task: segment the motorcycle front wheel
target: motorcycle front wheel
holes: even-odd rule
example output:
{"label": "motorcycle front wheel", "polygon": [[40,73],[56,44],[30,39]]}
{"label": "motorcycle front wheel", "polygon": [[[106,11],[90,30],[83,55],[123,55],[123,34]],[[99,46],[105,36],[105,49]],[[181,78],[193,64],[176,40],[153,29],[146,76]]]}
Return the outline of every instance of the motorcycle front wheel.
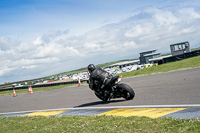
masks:
{"label": "motorcycle front wheel", "polygon": [[132,100],[135,96],[135,92],[134,91],[129,85],[125,84],[119,84],[118,83],[117,88],[120,94],[124,99],[128,100]]}

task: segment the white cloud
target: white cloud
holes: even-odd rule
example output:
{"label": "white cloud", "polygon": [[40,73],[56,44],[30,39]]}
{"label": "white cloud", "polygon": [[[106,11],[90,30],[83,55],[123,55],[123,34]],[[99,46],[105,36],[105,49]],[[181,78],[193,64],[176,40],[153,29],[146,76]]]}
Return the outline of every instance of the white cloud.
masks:
{"label": "white cloud", "polygon": [[44,43],[44,41],[39,37],[32,43],[35,45],[40,45]]}
{"label": "white cloud", "polygon": [[0,37],[0,55],[1,59],[0,70],[0,83],[4,81],[14,80],[14,81],[46,76],[57,73],[86,66],[90,63],[98,64],[113,60],[118,60],[126,58],[135,58],[139,57],[139,52],[153,49],[157,49],[161,52],[170,52],[169,46],[170,44],[184,41],[189,41],[191,45],[200,43],[199,37],[200,35],[200,29],[199,25],[200,19],[200,12],[194,8],[187,8],[185,4],[184,7],[179,6],[159,8],[147,8],[137,11],[137,14],[133,13],[133,16],[120,22],[106,25],[98,29],[93,30],[78,36],[73,36],[69,34],[69,30],[54,30],[47,32],[40,36],[33,39],[33,42],[26,42],[6,37]]}
{"label": "white cloud", "polygon": [[5,66],[2,68],[1,66],[0,71],[0,76],[3,75],[4,75],[8,73],[13,71],[14,69],[15,68],[10,68],[6,66]]}
{"label": "white cloud", "polygon": [[10,49],[11,49],[17,45],[19,45],[19,41],[15,39],[13,39],[9,37],[0,37],[0,50],[6,51]]}
{"label": "white cloud", "polygon": [[[85,56],[79,52],[80,51],[72,47],[67,47],[65,48],[67,52],[66,53],[70,55],[68,56],[76,56],[74,57],[79,56]],[[80,49],[81,51],[81,46]]]}
{"label": "white cloud", "polygon": [[37,65],[32,65],[30,66],[23,66],[20,68],[25,69],[31,69],[37,67]]}
{"label": "white cloud", "polygon": [[193,9],[195,8],[181,8],[183,9],[179,9],[178,11],[180,15],[183,19],[183,21],[188,21],[186,20],[190,21],[192,19],[199,19],[200,17],[200,13],[197,12]]}
{"label": "white cloud", "polygon": [[187,34],[195,32],[195,28],[191,27],[187,28],[185,28],[179,31],[181,32],[178,32],[180,36],[182,34]]}
{"label": "white cloud", "polygon": [[137,37],[142,36],[147,34],[151,34],[150,33],[152,29],[152,25],[148,23],[144,22],[146,23],[140,24],[139,24],[133,27],[132,29],[126,31],[128,32],[125,33],[125,37]]}
{"label": "white cloud", "polygon": [[87,42],[84,44],[85,48],[92,49],[99,49],[100,47],[100,46],[94,43],[87,43]]}
{"label": "white cloud", "polygon": [[158,25],[163,26],[169,25],[169,26],[177,23],[181,21],[180,20],[179,18],[175,16],[176,15],[171,12],[173,11],[166,11],[158,10],[152,17],[154,20],[155,18],[155,21]]}
{"label": "white cloud", "polygon": [[41,58],[46,57],[53,56],[59,53],[60,51],[61,53],[60,49],[61,49],[58,45],[58,48],[56,45],[52,44],[51,46],[51,44],[47,46],[39,46],[35,48],[37,52],[35,53],[34,57],[38,57]]}
{"label": "white cloud", "polygon": [[138,47],[136,43],[133,41],[129,41],[131,42],[125,42],[123,45],[124,47],[129,48],[137,48]]}

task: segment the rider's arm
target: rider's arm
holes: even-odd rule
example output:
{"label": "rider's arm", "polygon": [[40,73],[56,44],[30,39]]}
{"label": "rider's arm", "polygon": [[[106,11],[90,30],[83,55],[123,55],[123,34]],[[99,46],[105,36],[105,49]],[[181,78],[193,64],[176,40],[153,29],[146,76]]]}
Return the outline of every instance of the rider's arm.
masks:
{"label": "rider's arm", "polygon": [[93,89],[94,82],[92,78],[90,78],[89,81],[89,88],[92,89]]}

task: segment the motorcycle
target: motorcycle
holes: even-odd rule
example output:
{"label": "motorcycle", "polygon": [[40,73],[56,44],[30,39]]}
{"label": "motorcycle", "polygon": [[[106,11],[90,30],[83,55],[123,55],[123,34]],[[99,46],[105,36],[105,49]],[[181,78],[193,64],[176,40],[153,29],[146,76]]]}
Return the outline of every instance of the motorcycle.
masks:
{"label": "motorcycle", "polygon": [[[126,84],[120,83],[121,79],[119,76],[114,76],[111,80],[109,84],[108,86],[107,84],[107,86],[103,88],[104,92],[105,93],[101,93],[96,89],[92,89],[97,97],[101,100],[104,101],[110,101],[110,99],[121,98],[123,98],[127,100],[131,100],[135,97],[135,93],[133,89],[128,85]],[[89,84],[89,81],[86,82]]]}

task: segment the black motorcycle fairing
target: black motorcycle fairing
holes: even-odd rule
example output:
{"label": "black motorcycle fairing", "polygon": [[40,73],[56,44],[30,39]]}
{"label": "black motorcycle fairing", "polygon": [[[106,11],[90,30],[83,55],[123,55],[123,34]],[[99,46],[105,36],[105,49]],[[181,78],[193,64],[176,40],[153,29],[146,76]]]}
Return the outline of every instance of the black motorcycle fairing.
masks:
{"label": "black motorcycle fairing", "polygon": [[92,89],[97,97],[102,100],[105,101],[110,101],[110,99],[121,98],[123,98],[127,100],[132,100],[134,98],[135,94],[134,90],[128,85],[122,83],[122,84],[120,83],[121,79],[121,78],[118,77],[120,76],[115,76],[111,78],[107,85],[102,87],[100,92],[99,90],[98,81],[96,84],[94,81],[94,89]]}
{"label": "black motorcycle fairing", "polygon": [[111,85],[113,85],[119,78],[119,76],[115,76],[111,79],[110,84]]}

